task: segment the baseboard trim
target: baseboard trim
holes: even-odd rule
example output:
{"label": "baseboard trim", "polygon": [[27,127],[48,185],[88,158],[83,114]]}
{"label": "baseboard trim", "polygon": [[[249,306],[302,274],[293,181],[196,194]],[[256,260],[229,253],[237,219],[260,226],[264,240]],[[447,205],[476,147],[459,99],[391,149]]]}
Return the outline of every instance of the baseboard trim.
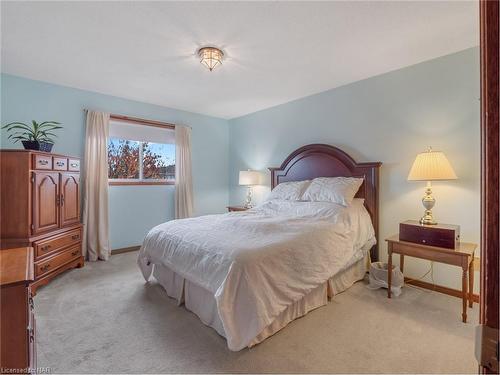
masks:
{"label": "baseboard trim", "polygon": [[[419,280],[414,280],[410,278],[405,277],[405,283],[422,288],[438,292],[462,299],[462,291],[460,290],[450,288],[434,284]],[[479,295],[473,294],[472,298],[474,303],[479,303]]]}
{"label": "baseboard trim", "polygon": [[136,251],[140,249],[140,248],[139,244],[138,246],[134,246],[128,247],[123,248],[115,249],[111,251],[111,255],[115,255],[125,253]]}

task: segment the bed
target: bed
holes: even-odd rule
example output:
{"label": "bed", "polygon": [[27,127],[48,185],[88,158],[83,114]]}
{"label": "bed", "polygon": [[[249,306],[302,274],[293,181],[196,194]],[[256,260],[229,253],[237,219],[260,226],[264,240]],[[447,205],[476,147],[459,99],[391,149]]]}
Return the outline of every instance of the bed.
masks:
{"label": "bed", "polygon": [[139,253],[138,264],[146,281],[153,276],[172,298],[197,315],[203,323],[213,328],[227,340],[228,348],[235,351],[258,344],[284,327],[290,322],[327,303],[329,298],[345,290],[365,275],[370,259],[377,260],[378,210],[378,171],[381,163],[357,163],[342,150],[329,145],[315,144],[296,149],[278,168],[270,168],[272,189],[282,182],[310,180],[317,177],[359,177],[364,179],[352,204],[347,208],[335,203],[268,201],[249,211],[171,221],[153,228],[146,237]]}

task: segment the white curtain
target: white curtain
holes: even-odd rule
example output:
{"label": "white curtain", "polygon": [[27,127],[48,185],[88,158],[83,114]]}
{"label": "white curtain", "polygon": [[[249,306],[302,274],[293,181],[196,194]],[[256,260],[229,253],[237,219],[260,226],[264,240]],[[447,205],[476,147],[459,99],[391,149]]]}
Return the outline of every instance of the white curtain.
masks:
{"label": "white curtain", "polygon": [[193,213],[193,198],[192,177],[191,154],[191,129],[185,126],[175,125],[175,132],[176,155],[175,176],[175,218],[179,219],[191,217]]}
{"label": "white curtain", "polygon": [[83,246],[83,252],[89,261],[106,260],[110,257],[109,232],[108,201],[108,172],[107,145],[109,133],[109,121],[110,115],[107,113],[87,111],[84,165],[85,170],[84,175],[83,220],[84,227]]}

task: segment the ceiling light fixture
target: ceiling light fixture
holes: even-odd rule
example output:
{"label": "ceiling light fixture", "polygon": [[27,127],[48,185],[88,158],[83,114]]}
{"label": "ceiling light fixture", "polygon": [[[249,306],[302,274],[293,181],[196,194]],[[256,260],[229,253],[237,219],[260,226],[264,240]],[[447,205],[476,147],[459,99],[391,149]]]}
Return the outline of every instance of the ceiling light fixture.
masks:
{"label": "ceiling light fixture", "polygon": [[213,47],[203,47],[198,50],[198,55],[200,58],[200,63],[204,64],[211,72],[217,65],[222,65],[222,61],[224,57],[223,51],[217,48]]}

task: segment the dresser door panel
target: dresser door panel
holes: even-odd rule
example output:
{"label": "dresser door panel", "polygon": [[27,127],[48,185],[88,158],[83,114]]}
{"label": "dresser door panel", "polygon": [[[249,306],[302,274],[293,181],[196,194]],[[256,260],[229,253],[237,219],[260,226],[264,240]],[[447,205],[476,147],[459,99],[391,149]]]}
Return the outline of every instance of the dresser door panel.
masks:
{"label": "dresser door panel", "polygon": [[80,208],[79,191],[79,174],[65,173],[61,173],[61,226],[71,225],[79,222],[80,218],[80,214],[79,212]]}
{"label": "dresser door panel", "polygon": [[59,197],[59,173],[41,172],[33,172],[33,234],[35,234],[59,228],[59,207],[58,203]]}

